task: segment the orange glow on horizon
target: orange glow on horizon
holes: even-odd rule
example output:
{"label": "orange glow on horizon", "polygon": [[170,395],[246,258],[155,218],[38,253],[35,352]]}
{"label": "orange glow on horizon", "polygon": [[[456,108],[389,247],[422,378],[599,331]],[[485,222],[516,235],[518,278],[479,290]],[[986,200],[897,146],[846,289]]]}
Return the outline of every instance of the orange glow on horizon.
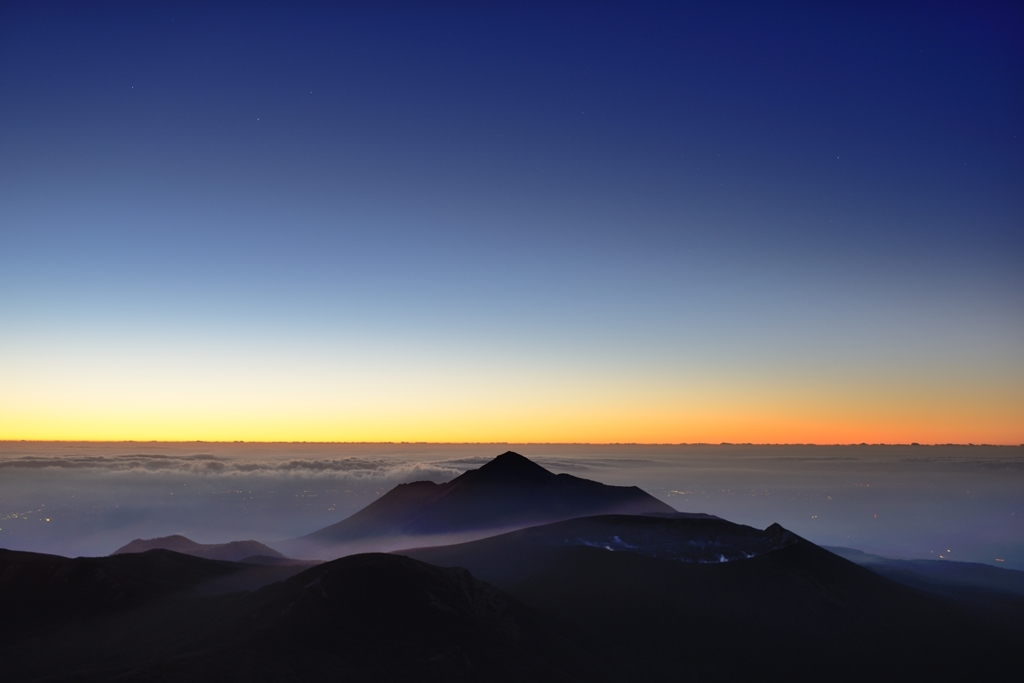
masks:
{"label": "orange glow on horizon", "polygon": [[1024,442],[1024,435],[1015,425],[943,420],[889,420],[872,424],[838,420],[820,421],[784,415],[697,417],[623,414],[617,420],[612,416],[600,414],[592,416],[541,417],[514,421],[451,418],[442,422],[427,418],[351,421],[340,419],[276,419],[266,416],[183,416],[175,420],[166,416],[140,415],[129,420],[101,419],[97,416],[81,415],[0,418],[0,440],[55,441],[275,442],[422,443],[585,443],[598,444],[631,443],[639,444],[722,443],[787,444],[967,444],[1018,445]]}
{"label": "orange glow on horizon", "polygon": [[830,367],[708,368],[646,364],[617,367],[592,363],[507,363],[362,355],[289,364],[270,354],[263,358],[213,357],[200,364],[189,354],[127,357],[84,352],[80,355],[25,357],[17,364],[0,365],[0,440],[85,441],[408,442],[461,443],[893,443],[1024,444],[1024,383],[1015,367],[1000,372],[911,368],[834,369]]}

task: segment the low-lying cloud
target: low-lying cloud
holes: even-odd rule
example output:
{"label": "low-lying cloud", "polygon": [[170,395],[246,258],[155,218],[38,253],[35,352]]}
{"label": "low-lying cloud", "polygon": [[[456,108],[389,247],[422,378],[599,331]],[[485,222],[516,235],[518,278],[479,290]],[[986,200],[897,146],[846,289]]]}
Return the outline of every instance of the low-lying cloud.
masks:
{"label": "low-lying cloud", "polygon": [[270,460],[237,460],[208,454],[178,455],[147,454],[91,455],[68,454],[14,457],[0,460],[0,470],[26,469],[31,470],[69,470],[107,472],[141,472],[185,474],[234,475],[288,475],[325,476],[387,481],[414,478],[446,481],[479,464],[467,462],[398,462],[391,460],[350,457],[337,458]]}

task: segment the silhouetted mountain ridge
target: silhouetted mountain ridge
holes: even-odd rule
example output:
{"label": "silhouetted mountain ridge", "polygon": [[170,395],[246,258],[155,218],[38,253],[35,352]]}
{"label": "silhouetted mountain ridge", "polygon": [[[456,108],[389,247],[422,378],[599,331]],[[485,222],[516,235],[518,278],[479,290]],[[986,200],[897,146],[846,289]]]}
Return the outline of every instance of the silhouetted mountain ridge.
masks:
{"label": "silhouetted mountain ridge", "polygon": [[882,681],[1002,679],[1014,670],[1024,631],[990,610],[970,610],[888,580],[824,550],[775,524],[762,531],[707,515],[658,513],[577,518],[528,528],[469,543],[395,553],[354,555],[305,569],[213,561],[162,550],[105,557],[72,559],[8,551],[0,551],[0,680],[243,681],[619,681],[878,680]]}
{"label": "silhouetted mountain ridge", "polygon": [[308,535],[302,539],[330,543],[338,543],[383,536],[428,536],[480,530],[518,528],[541,523],[598,514],[673,513],[673,509],[637,487],[611,486],[566,474],[555,474],[519,454],[510,451],[498,456],[478,469],[468,471],[448,483],[416,482],[397,486],[376,501],[344,520]]}
{"label": "silhouetted mountain ridge", "polygon": [[263,544],[253,540],[235,541],[222,544],[200,544],[180,534],[150,539],[136,539],[115,551],[113,555],[144,552],[156,549],[170,550],[176,552],[203,558],[236,562],[255,556],[284,558],[283,554]]}
{"label": "silhouetted mountain ridge", "polygon": [[[647,515],[607,515],[579,518],[523,529],[487,539],[481,542],[514,539],[522,543],[539,546],[581,546],[690,563],[719,563],[748,559],[792,545],[802,539],[776,523],[762,531],[748,526],[735,524],[713,516],[676,513]],[[398,551],[403,555],[419,551]]]}
{"label": "silhouetted mountain ridge", "polygon": [[718,519],[689,515],[622,516],[610,515],[570,520],[519,530],[472,542],[402,551],[405,555],[437,565],[463,567],[534,608],[570,623],[593,637],[638,680],[679,680],[682,671],[692,680],[820,680],[824,671],[830,680],[963,680],[1008,672],[1014,650],[1024,643],[1019,631],[1002,628],[991,611],[970,610],[891,581],[824,550],[774,523],[764,531]]}

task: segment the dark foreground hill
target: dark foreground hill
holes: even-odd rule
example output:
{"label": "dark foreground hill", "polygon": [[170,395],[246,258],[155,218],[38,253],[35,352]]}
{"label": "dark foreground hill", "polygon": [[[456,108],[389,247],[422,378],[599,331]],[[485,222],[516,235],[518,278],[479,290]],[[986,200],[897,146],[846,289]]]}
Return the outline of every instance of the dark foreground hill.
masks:
{"label": "dark foreground hill", "polygon": [[1,681],[392,681],[578,681],[613,680],[615,668],[580,645],[570,630],[459,569],[441,569],[404,557],[377,554],[354,556],[310,568],[253,591],[225,583],[225,579],[274,568],[205,560],[162,550],[138,554],[73,559],[0,551],[0,612],[4,629],[0,641]]}
{"label": "dark foreground hill", "polygon": [[253,540],[237,541],[221,544],[200,544],[182,535],[174,535],[151,539],[136,539],[115,551],[114,555],[129,553],[139,553],[157,549],[162,549],[208,559],[231,561],[237,562],[251,557],[284,558],[281,553],[263,544]]}
{"label": "dark foreground hill", "polygon": [[645,516],[611,515],[562,521],[460,545],[407,551],[405,555],[359,554],[309,568],[214,561],[161,550],[99,558],[68,558],[0,550],[0,681],[588,681],[882,681],[1011,679],[1024,641],[1024,615],[965,605],[900,585],[826,551],[775,525],[763,531],[708,516],[676,514]]}
{"label": "dark foreground hill", "polygon": [[111,557],[71,559],[57,556],[0,549],[0,643],[8,643],[42,634],[51,634],[66,623],[94,618],[137,607],[169,595],[178,594],[197,585],[220,581],[237,574],[244,567],[227,563],[210,561],[167,551],[154,551],[140,555],[132,554]]}
{"label": "dark foreground hill", "polygon": [[1003,677],[1015,670],[1019,648],[1024,646],[1024,630],[989,612],[972,610],[889,580],[818,547],[774,525],[762,531],[716,519],[681,515],[654,517],[605,516],[561,522],[458,545],[405,551],[405,555],[438,565],[464,567],[540,611],[570,623],[604,645],[602,650],[641,680],[892,680],[980,680],[988,676]]}
{"label": "dark foreground hill", "polygon": [[517,453],[507,452],[475,470],[471,470],[444,484],[422,481],[397,486],[375,502],[344,520],[289,543],[281,544],[291,555],[338,555],[347,543],[353,550],[398,548],[427,544],[426,538],[442,539],[464,533],[475,536],[571,518],[602,514],[673,513],[673,509],[637,487],[611,486],[566,474],[555,474]]}

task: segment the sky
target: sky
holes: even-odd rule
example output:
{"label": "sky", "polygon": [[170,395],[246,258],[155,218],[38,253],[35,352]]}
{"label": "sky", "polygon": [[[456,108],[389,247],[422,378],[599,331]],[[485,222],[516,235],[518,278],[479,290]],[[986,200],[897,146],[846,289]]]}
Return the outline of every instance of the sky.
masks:
{"label": "sky", "polygon": [[1024,427],[1024,11],[1018,3],[342,3],[10,2],[0,3],[0,439],[59,440],[693,443],[1023,443]]}

